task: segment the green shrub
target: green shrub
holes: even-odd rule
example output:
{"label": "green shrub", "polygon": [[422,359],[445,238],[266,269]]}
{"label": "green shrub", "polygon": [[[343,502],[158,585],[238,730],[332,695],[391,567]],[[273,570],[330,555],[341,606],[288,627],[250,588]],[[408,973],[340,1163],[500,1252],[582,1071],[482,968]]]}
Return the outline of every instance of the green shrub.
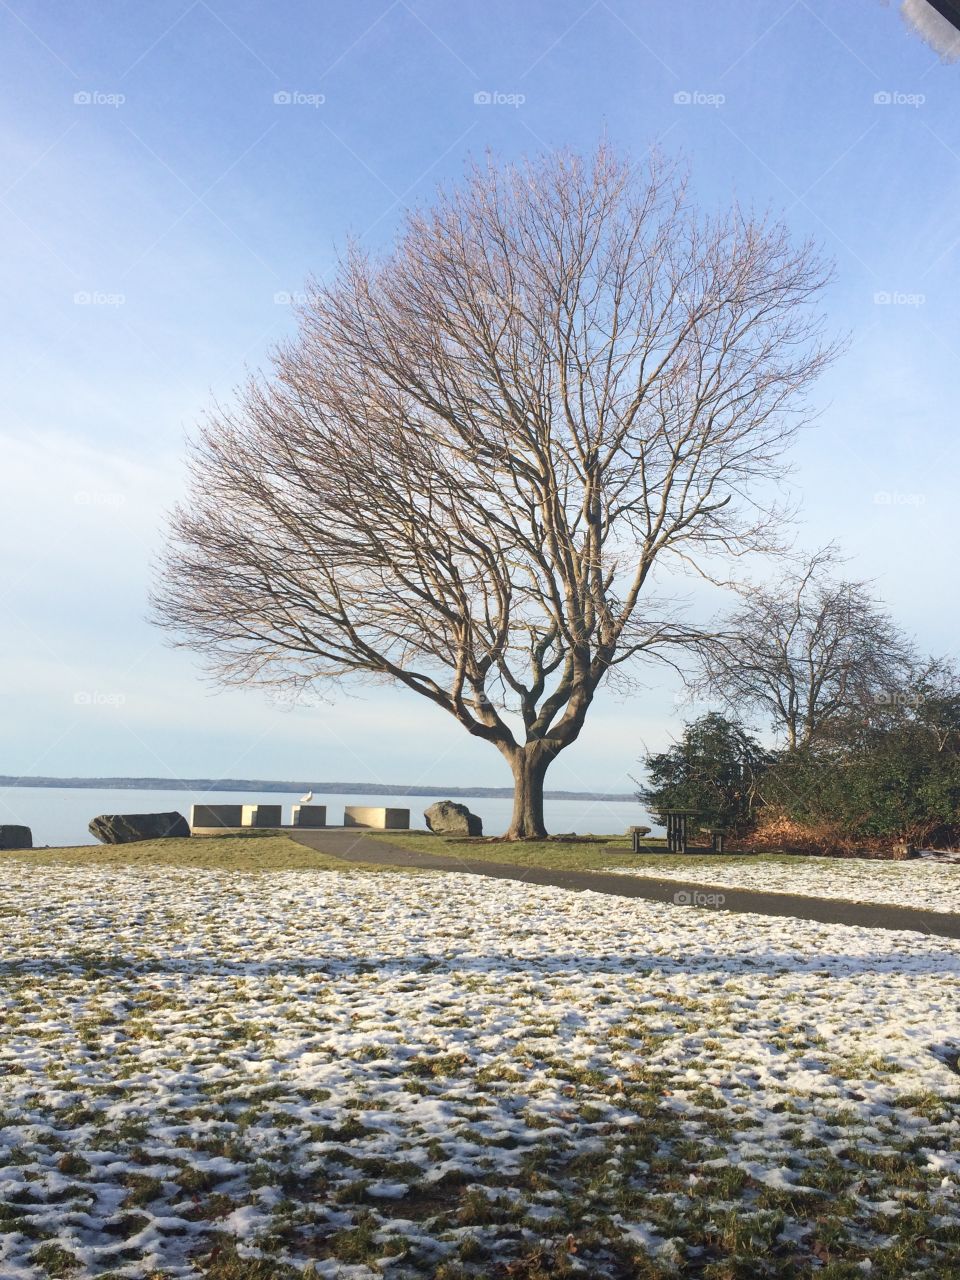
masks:
{"label": "green shrub", "polygon": [[773,759],[740,724],[717,713],[710,713],[686,726],[680,741],[665,752],[648,755],[644,760],[650,784],[639,791],[638,797],[655,816],[668,809],[688,809],[702,815],[702,825],[722,828],[739,835],[751,828],[754,822],[760,781]]}

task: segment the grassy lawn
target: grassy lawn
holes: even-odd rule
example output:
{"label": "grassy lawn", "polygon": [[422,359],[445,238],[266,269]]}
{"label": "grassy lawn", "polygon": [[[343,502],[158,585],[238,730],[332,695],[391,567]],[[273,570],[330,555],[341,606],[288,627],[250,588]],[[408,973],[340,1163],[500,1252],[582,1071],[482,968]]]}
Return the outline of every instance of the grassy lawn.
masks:
{"label": "grassy lawn", "polygon": [[651,876],[664,866],[688,868],[691,879],[719,867],[758,863],[797,864],[797,856],[783,853],[715,855],[706,851],[682,855],[669,854],[661,840],[644,840],[645,852],[634,856],[626,836],[592,837],[582,842],[533,841],[488,843],[480,841],[464,841],[423,833],[377,832],[374,838],[411,851],[462,858],[466,861],[485,861],[570,870],[608,870],[612,867],[625,870],[649,869]]}
{"label": "grassy lawn", "polygon": [[746,932],[737,915],[670,908],[518,883],[456,876],[232,874],[230,856],[264,869],[270,857],[336,870],[341,865],[271,835],[21,854],[0,861],[0,1010],[0,1276],[29,1280],[162,1280],[584,1280],[904,1280],[960,1280],[960,1084],[954,1012],[960,999],[960,944],[942,939],[757,917]]}
{"label": "grassy lawn", "polygon": [[184,838],[172,838],[115,845],[89,845],[73,847],[58,847],[0,852],[0,867],[10,860],[27,862],[35,866],[70,865],[81,867],[147,867],[164,866],[194,869],[229,870],[240,872],[310,870],[335,871],[384,871],[384,867],[352,863],[309,849],[284,835],[252,833],[244,836],[232,835]]}

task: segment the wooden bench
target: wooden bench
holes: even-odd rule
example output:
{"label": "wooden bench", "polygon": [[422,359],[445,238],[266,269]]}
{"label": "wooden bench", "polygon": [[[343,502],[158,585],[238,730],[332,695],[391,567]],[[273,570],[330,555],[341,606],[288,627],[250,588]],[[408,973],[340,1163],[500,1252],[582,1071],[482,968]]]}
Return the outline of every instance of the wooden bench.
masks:
{"label": "wooden bench", "polygon": [[716,853],[724,853],[725,829],[704,826],[700,828],[701,833],[710,835],[711,839],[711,852]]}
{"label": "wooden bench", "polygon": [[651,829],[649,826],[635,825],[628,828],[628,833],[631,837],[632,853],[637,854],[641,852],[641,842],[643,837],[650,834]]}

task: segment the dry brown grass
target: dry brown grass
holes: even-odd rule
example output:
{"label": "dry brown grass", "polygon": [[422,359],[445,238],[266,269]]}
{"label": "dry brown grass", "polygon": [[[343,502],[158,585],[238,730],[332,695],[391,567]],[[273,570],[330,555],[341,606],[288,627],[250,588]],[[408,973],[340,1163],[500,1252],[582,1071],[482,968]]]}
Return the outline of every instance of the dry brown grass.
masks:
{"label": "dry brown grass", "polygon": [[878,839],[865,846],[864,841],[845,836],[829,823],[804,824],[794,820],[781,813],[770,813],[762,818],[754,831],[736,841],[735,848],[753,852],[781,852],[840,858],[864,858],[882,860],[898,860],[908,855],[897,849],[898,842],[892,838]]}

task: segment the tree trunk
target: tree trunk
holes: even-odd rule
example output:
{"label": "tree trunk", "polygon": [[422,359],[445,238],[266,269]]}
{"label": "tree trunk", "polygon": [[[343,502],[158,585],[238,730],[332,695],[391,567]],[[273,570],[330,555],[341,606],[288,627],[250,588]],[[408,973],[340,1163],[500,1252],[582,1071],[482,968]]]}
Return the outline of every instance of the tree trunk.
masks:
{"label": "tree trunk", "polygon": [[510,759],[514,780],[514,808],[510,826],[506,835],[506,839],[543,838],[547,835],[544,823],[543,804],[544,780],[552,756],[544,750],[538,742],[517,749]]}

